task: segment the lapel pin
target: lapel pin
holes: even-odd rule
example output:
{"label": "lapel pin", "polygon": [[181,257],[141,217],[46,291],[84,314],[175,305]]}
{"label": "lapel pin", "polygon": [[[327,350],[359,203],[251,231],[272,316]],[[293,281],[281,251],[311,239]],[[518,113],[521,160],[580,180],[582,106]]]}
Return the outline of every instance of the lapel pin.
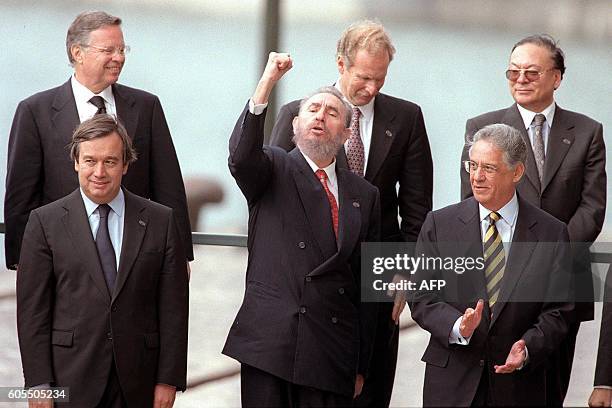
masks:
{"label": "lapel pin", "polygon": [[141,226],[145,227],[146,226],[146,222],[142,220],[139,220],[138,222]]}
{"label": "lapel pin", "polygon": [[565,138],[562,140],[564,144],[570,145],[571,143],[571,141],[566,138]]}
{"label": "lapel pin", "polygon": [[359,202],[354,201],[352,205],[354,206],[352,207],[359,208],[360,206]]}
{"label": "lapel pin", "polygon": [[387,137],[392,137],[393,135],[391,131],[390,130],[386,130],[385,133]]}

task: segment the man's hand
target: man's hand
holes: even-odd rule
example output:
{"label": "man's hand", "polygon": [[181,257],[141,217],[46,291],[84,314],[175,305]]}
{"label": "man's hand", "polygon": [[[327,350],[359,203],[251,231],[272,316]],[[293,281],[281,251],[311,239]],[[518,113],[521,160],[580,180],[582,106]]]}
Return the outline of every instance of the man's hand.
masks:
{"label": "man's hand", "polygon": [[28,408],[53,408],[54,404],[53,399],[37,399],[31,398],[33,399],[28,399]]}
{"label": "man's hand", "polygon": [[361,393],[363,388],[364,383],[364,379],[363,375],[359,374],[358,374],[356,378],[355,384],[354,397],[353,396],[354,399],[358,397]]}
{"label": "man's hand", "polygon": [[594,388],[588,402],[589,407],[612,407],[612,389]]}
{"label": "man's hand", "polygon": [[478,301],[475,309],[467,308],[463,316],[459,326],[459,331],[461,336],[465,338],[471,337],[474,332],[479,325],[481,321],[483,308],[484,308],[484,301],[481,299]]}
{"label": "man's hand", "polygon": [[174,403],[176,392],[176,387],[164,384],[156,384],[154,392],[154,403],[153,408],[172,408]]}
{"label": "man's hand", "polygon": [[293,63],[289,54],[283,53],[270,52],[266,66],[253,95],[251,99],[255,105],[267,103],[270,94],[277,81],[288,71],[292,68]]}
{"label": "man's hand", "polygon": [[[392,312],[391,319],[394,320],[395,324],[399,326],[399,320],[400,316],[406,305],[406,291],[402,290],[393,290],[389,289],[386,294],[390,297],[394,297],[394,306]],[[395,274],[393,278],[393,284],[398,283],[405,279],[401,274]]]}
{"label": "man's hand", "polygon": [[526,346],[525,341],[522,339],[516,342],[512,345],[511,349],[507,357],[505,364],[500,366],[494,365],[495,373],[500,374],[506,374],[511,373],[518,369],[522,367],[524,363],[526,358],[526,354],[525,350]]}

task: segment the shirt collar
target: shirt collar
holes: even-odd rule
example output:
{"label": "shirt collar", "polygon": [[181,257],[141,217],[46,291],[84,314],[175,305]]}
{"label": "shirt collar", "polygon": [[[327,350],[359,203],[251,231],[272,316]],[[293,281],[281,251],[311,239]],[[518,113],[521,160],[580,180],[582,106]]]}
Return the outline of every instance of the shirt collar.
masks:
{"label": "shirt collar", "polygon": [[317,164],[312,161],[308,156],[303,153],[302,154],[311,168],[313,172],[315,172],[320,169],[325,171],[327,175],[329,183],[334,186],[338,183],[336,183],[337,178],[336,171],[336,162],[335,157],[331,164],[323,168],[319,168]]}
{"label": "shirt collar", "polygon": [[112,91],[112,87],[110,85],[99,93],[95,94],[85,86],[78,81],[73,74],[71,78],[71,83],[74,97],[77,104],[82,103],[88,103],[91,98],[96,95],[101,96],[105,101],[107,103],[114,105],[114,99]]}
{"label": "shirt collar", "polygon": [[552,127],[553,120],[555,112],[555,107],[556,105],[554,101],[541,112],[534,112],[530,111],[518,104],[517,105],[519,112],[524,123],[525,129],[529,129],[531,125],[536,114],[541,113],[545,116],[547,122],[549,127]]}
{"label": "shirt collar", "polygon": [[[371,121],[373,117],[374,113],[374,107],[375,97],[374,97],[366,104],[358,107],[365,121]],[[339,78],[334,85],[336,89],[338,89],[341,93],[340,85],[339,85],[341,78]],[[355,106],[348,101],[349,100],[345,98],[351,107],[354,108]]]}
{"label": "shirt collar", "polygon": [[[108,203],[107,203],[116,214],[121,217],[124,211],[125,207],[125,197],[121,188],[119,192],[115,198]],[[84,203],[86,212],[88,219],[98,207],[99,205],[87,197],[81,187],[80,189],[80,193]]]}
{"label": "shirt collar", "polygon": [[[507,203],[500,209],[496,212],[500,215],[502,220],[506,222],[510,227],[514,226],[516,222],[518,214],[518,201],[516,191],[511,200]],[[484,221],[487,216],[492,212],[479,203],[479,208],[480,222]]]}

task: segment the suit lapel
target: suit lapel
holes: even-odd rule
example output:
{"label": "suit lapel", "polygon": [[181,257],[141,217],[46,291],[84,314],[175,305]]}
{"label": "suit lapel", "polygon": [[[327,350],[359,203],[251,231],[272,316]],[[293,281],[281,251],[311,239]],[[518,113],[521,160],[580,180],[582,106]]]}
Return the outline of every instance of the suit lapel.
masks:
{"label": "suit lapel", "polygon": [[80,258],[83,267],[90,275],[95,285],[98,289],[103,299],[110,304],[111,297],[109,292],[99,260],[98,254],[91,230],[79,188],[67,197],[64,207],[66,212],[62,218],[63,223],[72,242],[75,249],[74,254]]}
{"label": "suit lapel", "polygon": [[374,104],[374,120],[370,148],[365,176],[366,180],[371,181],[375,178],[386,158],[395,136],[395,130],[392,123],[395,115],[394,110],[390,107],[386,106],[386,102],[385,95],[379,94],[376,98]]}
{"label": "suit lapel", "polygon": [[[467,245],[467,248],[460,248],[462,253],[470,256],[474,258],[483,257],[483,249],[478,202],[472,197],[462,202],[458,214],[458,219],[455,242],[459,245]],[[486,282],[483,269],[474,269],[473,274],[469,280],[472,285],[473,289],[472,293],[476,294],[477,299],[486,299]],[[461,295],[460,298],[465,298]],[[487,315],[487,312],[482,315]]]}
{"label": "suit lapel", "polygon": [[337,169],[339,205],[339,252],[344,253],[344,252],[351,253],[360,237],[361,223],[361,203],[355,187],[348,176],[349,170],[341,169]]}
{"label": "suit lapel", "polygon": [[537,238],[531,229],[536,225],[537,221],[532,218],[526,209],[526,206],[519,196],[519,211],[517,221],[510,251],[506,256],[506,264],[500,290],[499,300],[494,309],[491,324],[493,325],[512,296],[513,292],[525,269],[528,262],[532,255]]}
{"label": "suit lapel", "polygon": [[527,152],[526,173],[527,179],[535,188],[539,193],[541,190],[540,182],[532,146],[525,126],[516,104],[515,104],[507,110],[502,122],[507,124],[519,130],[527,146]]}
{"label": "suit lapel", "polygon": [[131,271],[136,258],[140,250],[146,230],[149,219],[145,207],[140,206],[131,194],[124,189],[125,203],[124,228],[118,273],[112,300],[114,302],[124,285]]}
{"label": "suit lapel", "polygon": [[330,258],[337,250],[337,246],[332,224],[330,207],[323,187],[302,155],[298,148],[294,148],[289,154],[295,165],[292,169],[292,173],[306,217],[313,236],[322,256],[322,260]]}
{"label": "suit lapel", "polygon": [[65,146],[69,144],[73,133],[80,121],[73,93],[70,79],[60,87],[57,92],[51,106],[53,111],[51,119],[59,141]]}
{"label": "suit lapel", "polygon": [[137,126],[139,113],[137,109],[134,109],[135,101],[134,97],[130,93],[126,91],[126,88],[118,84],[112,85],[113,93],[117,110],[117,115],[124,125],[129,135],[132,139],[134,138]]}
{"label": "suit lapel", "polygon": [[563,161],[566,155],[574,141],[575,136],[572,130],[575,126],[569,122],[567,116],[563,110],[557,106],[556,109],[553,123],[548,138],[547,152],[545,162],[542,191],[544,191],[550,182]]}

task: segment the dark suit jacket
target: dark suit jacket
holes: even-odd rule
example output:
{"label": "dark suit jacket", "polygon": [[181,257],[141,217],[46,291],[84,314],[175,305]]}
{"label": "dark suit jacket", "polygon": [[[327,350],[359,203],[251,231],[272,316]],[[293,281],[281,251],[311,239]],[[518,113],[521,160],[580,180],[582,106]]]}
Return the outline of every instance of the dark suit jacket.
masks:
{"label": "dark suit jacket", "polygon": [[[543,181],[541,187],[532,148],[528,149],[526,168],[526,174],[518,185],[517,190],[523,199],[547,212],[567,224],[570,240],[575,243],[587,243],[577,250],[576,261],[585,264],[576,269],[582,270],[577,277],[579,296],[583,301],[592,296],[592,281],[590,271],[590,260],[587,247],[595,241],[602,228],[605,214],[606,196],[605,147],[603,137],[603,128],[601,124],[583,115],[562,109],[557,104],[552,128],[549,135]],[[531,144],[516,104],[509,108],[487,113],[468,120],[466,124],[466,140],[471,139],[477,131],[488,124],[497,123],[505,123],[518,129],[529,147]],[[579,320],[593,320],[593,304],[582,303],[577,310]],[[461,194],[464,199],[472,195],[468,173],[461,169]],[[463,146],[462,161],[469,159],[467,146]]]}
{"label": "dark suit jacket", "polygon": [[600,334],[594,385],[597,386],[599,385],[612,386],[612,270],[609,269],[607,274],[606,283],[606,289],[603,308]]}
{"label": "dark suit jacket", "polygon": [[78,189],[68,196],[32,211],[26,227],[17,277],[17,317],[19,341],[26,387],[45,383],[70,388],[70,406],[76,407],[95,407],[102,396],[113,360],[125,400],[130,407],[151,407],[155,383],[171,384],[183,391],[186,386],[188,290],[185,258],[171,209],[125,191],[124,235],[115,291],[112,295],[108,291],[81,195]]}
{"label": "dark suit jacket", "polygon": [[[365,175],[366,179],[379,189],[381,205],[382,222],[381,227],[381,239],[388,242],[405,241],[415,242],[426,215],[432,208],[433,168],[431,153],[422,113],[419,106],[411,102],[383,94],[375,96],[372,138]],[[299,112],[299,101],[293,101],[280,109],[271,137],[271,145],[277,145],[288,151],[294,147],[292,140],[293,135],[292,120]],[[339,167],[348,168],[345,152],[341,149],[337,158]],[[398,208],[401,219],[401,227],[398,221]],[[399,182],[399,192],[396,188]]]}
{"label": "dark suit jacket", "polygon": [[[18,263],[22,238],[30,211],[65,196],[78,187],[78,179],[67,149],[74,131],[80,122],[69,79],[64,85],[34,95],[19,103],[15,114],[9,138],[4,217],[6,226],[5,247],[7,268]],[[173,208],[188,258],[193,259],[190,228],[184,186],[178,161],[160,101],[155,95],[115,83],[113,90],[118,116],[125,126],[138,154],[138,160],[129,166],[128,172],[123,178],[123,185],[136,194]]]}
{"label": "dark suit jacket", "polygon": [[262,149],[265,115],[251,115],[247,107],[239,118],[230,140],[229,167],[249,205],[248,242],[249,251],[245,296],[222,353],[295,384],[352,396],[357,373],[367,374],[376,318],[376,303],[360,303],[360,244],[365,241],[376,241],[379,236],[380,210],[377,190],[361,178],[344,169],[337,169],[339,202],[339,238],[336,244],[328,201],[321,184],[298,149],[288,154],[280,148],[266,147]]}
{"label": "dark suit jacket", "polygon": [[[541,288],[548,293],[559,293],[559,299],[570,294],[559,292],[569,287],[569,274],[564,272],[563,263],[569,253],[567,229],[564,224],[519,197],[519,211],[511,248],[507,260],[498,302],[492,313],[486,305],[481,323],[472,336],[469,345],[450,345],[448,341],[453,325],[468,307],[474,307],[478,298],[486,298],[486,287],[483,269],[475,270],[459,275],[452,271],[444,276],[449,280],[443,292],[423,291],[415,293],[409,302],[414,320],[423,328],[431,333],[430,341],[422,359],[426,364],[423,400],[424,406],[469,406],[473,399],[484,369],[488,372],[490,388],[495,405],[519,405],[542,406],[546,403],[545,388],[546,372],[544,363],[568,330],[567,316],[573,312],[573,303],[553,302],[552,297],[538,302],[534,297],[534,288]],[[463,255],[482,257],[482,243],[477,200],[470,198],[459,203],[430,213],[425,222],[418,240],[416,253],[439,257]],[[522,338],[526,341],[530,361],[523,369],[510,374],[494,374],[493,365],[504,363],[513,343]],[[422,272],[425,279],[437,278],[441,276],[439,271]],[[462,254],[454,252],[459,248]]]}

